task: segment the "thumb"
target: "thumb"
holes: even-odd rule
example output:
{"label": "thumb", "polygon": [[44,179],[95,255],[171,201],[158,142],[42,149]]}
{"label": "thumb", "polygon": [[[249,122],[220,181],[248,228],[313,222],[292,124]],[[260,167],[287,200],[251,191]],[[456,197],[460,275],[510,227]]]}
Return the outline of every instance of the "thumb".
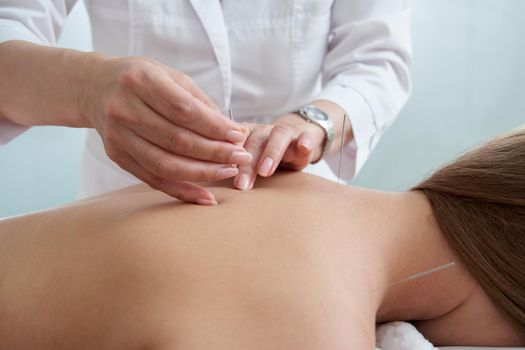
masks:
{"label": "thumb", "polygon": [[292,144],[286,151],[282,158],[282,162],[285,168],[296,170],[301,170],[305,168],[311,161],[313,157],[313,150],[311,136],[308,132],[302,132]]}
{"label": "thumb", "polygon": [[303,131],[297,138],[296,145],[297,153],[303,155],[307,155],[313,153],[314,146],[313,135],[312,135],[307,131]]}

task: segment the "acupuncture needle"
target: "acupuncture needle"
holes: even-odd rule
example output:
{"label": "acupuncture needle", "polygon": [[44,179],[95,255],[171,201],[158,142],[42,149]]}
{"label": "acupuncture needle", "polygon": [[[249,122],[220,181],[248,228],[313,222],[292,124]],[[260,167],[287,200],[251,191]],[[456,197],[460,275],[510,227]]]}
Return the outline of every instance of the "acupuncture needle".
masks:
{"label": "acupuncture needle", "polygon": [[372,292],[383,289],[392,287],[406,282],[413,281],[432,274],[454,267],[457,264],[454,262],[450,262],[424,271],[413,274],[398,281],[390,284],[384,287],[377,288],[373,290],[372,291]]}
{"label": "acupuncture needle", "polygon": [[[422,272],[416,273],[405,278],[399,281],[389,285],[386,287],[390,287],[401,283],[415,280],[434,273],[450,268],[455,266],[455,262],[450,262],[430,269]],[[341,168],[343,156],[343,152],[345,133],[345,127],[347,116],[345,113],[343,116],[342,133],[340,147],[340,153],[338,169],[338,176],[337,187],[339,187],[340,181]]]}
{"label": "acupuncture needle", "polygon": [[455,266],[455,262],[449,262],[449,263],[430,269],[426,271],[414,274],[406,278],[407,281],[413,280],[429,275],[433,273],[441,271],[452,267]]}
{"label": "acupuncture needle", "polygon": [[[231,121],[235,121],[233,119],[233,112],[231,108],[229,110],[229,118]],[[232,164],[232,166],[237,167],[237,164]]]}
{"label": "acupuncture needle", "polygon": [[[384,287],[387,288],[406,282],[415,280],[453,267],[457,264],[454,262],[450,262],[421,272],[416,273]],[[345,127],[347,116],[345,113],[343,117],[342,131],[340,147],[340,152],[338,168],[338,175],[337,188],[340,184],[341,164],[342,166],[343,151],[345,135]],[[377,289],[382,289],[381,287]]]}
{"label": "acupuncture needle", "polygon": [[455,266],[457,264],[454,262],[450,262],[430,269],[422,272],[416,273],[405,278],[388,286],[389,287],[406,282],[415,280],[429,275],[437,272],[442,271]]}
{"label": "acupuncture needle", "polygon": [[343,155],[343,151],[345,135],[345,127],[347,116],[345,113],[343,116],[342,134],[341,137],[340,149],[340,153],[338,169],[338,173],[337,188],[339,188],[340,181],[341,175],[341,168]]}

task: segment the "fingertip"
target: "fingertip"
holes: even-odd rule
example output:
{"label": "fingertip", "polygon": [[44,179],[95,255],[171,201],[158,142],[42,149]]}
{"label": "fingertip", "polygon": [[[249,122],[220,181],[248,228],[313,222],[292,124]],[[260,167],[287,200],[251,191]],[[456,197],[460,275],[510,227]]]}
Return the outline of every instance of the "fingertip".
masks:
{"label": "fingertip", "polygon": [[298,145],[303,148],[307,149],[311,149],[313,148],[313,144],[309,134],[305,132],[301,134],[298,139]]}
{"label": "fingertip", "polygon": [[249,190],[251,187],[251,183],[249,175],[245,173],[243,173],[238,176],[234,182],[235,187],[238,189],[245,191]]}
{"label": "fingertip", "polygon": [[239,169],[236,167],[227,166],[223,168],[218,169],[216,173],[216,178],[217,180],[221,180],[229,178],[236,176],[239,172]]}
{"label": "fingertip", "polygon": [[217,201],[214,199],[213,199],[200,198],[195,201],[196,204],[206,206],[213,206],[218,205]]}
{"label": "fingertip", "polygon": [[176,182],[176,188],[175,193],[170,194],[174,197],[180,200],[188,203],[192,203],[202,205],[216,205],[218,204],[213,194],[207,189],[188,182]]}
{"label": "fingertip", "polygon": [[[230,132],[227,133],[227,141],[228,141],[236,145],[243,146],[246,142],[249,136],[250,136],[251,130],[246,127],[233,121],[232,121]],[[230,139],[228,139],[228,135],[229,137],[231,131],[232,131],[235,136],[234,140]]]}
{"label": "fingertip", "polygon": [[242,137],[238,136],[238,141],[234,142],[233,143],[240,146],[243,146],[247,140],[250,135],[251,130],[241,125],[237,124],[237,128],[235,129],[234,130],[240,134],[242,135]]}
{"label": "fingertip", "polygon": [[240,164],[250,164],[253,159],[253,155],[252,154],[245,151],[234,151],[230,157],[230,161],[235,165]]}
{"label": "fingertip", "polygon": [[303,140],[299,143],[299,147],[304,150],[309,152],[313,150],[312,144],[310,140]]}
{"label": "fingertip", "polygon": [[313,148],[311,142],[308,140],[304,141],[299,142],[297,147],[299,155],[305,156],[310,154],[313,152]]}
{"label": "fingertip", "polygon": [[246,139],[246,138],[245,134],[239,131],[235,130],[231,130],[227,132],[226,136],[226,140],[232,143],[237,144],[242,144]]}
{"label": "fingertip", "polygon": [[240,128],[240,132],[244,134],[247,137],[250,133],[250,129],[241,125]]}
{"label": "fingertip", "polygon": [[274,166],[275,163],[273,159],[269,157],[266,157],[260,164],[258,170],[258,174],[264,177],[268,177],[272,175]]}

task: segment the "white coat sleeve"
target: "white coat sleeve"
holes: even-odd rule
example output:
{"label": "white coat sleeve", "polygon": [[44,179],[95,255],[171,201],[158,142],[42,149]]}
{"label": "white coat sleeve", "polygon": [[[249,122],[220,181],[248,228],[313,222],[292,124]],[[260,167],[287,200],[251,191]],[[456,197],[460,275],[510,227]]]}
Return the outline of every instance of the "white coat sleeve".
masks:
{"label": "white coat sleeve", "polygon": [[[335,0],[332,10],[330,39],[323,67],[323,90],[315,98],[332,101],[342,107],[347,113],[353,129],[354,140],[343,149],[343,159],[341,171],[341,177],[346,180],[350,179],[360,170],[384,131],[395,119],[408,98],[411,88],[409,67],[411,59],[410,13],[408,0]],[[339,162],[339,152],[325,157],[332,170],[336,172]]]}
{"label": "white coat sleeve", "polygon": [[[55,46],[65,20],[68,14],[78,0],[0,0],[0,42],[12,40],[22,40],[34,43]],[[10,121],[0,115],[0,145],[7,143],[27,129],[27,127],[21,126]]]}

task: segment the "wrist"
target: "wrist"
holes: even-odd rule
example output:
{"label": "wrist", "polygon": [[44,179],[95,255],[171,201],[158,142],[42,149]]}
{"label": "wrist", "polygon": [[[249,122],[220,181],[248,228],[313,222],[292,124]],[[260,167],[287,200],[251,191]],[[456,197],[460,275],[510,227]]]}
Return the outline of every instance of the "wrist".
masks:
{"label": "wrist", "polygon": [[100,112],[96,110],[99,103],[99,99],[96,95],[101,87],[97,87],[96,81],[97,81],[104,64],[108,61],[108,58],[98,53],[86,53],[75,51],[68,53],[70,56],[66,58],[68,66],[74,68],[70,75],[73,95],[73,103],[72,110],[79,127],[94,128],[93,116]]}

